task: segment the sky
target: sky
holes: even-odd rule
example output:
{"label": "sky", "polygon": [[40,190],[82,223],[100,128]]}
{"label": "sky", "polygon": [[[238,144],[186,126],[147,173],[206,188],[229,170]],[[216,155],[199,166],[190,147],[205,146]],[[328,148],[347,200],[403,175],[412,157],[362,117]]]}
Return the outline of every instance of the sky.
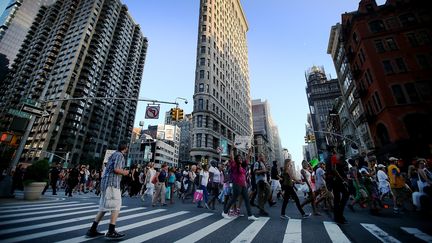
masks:
{"label": "sky", "polygon": [[[282,146],[288,149],[297,165],[303,160],[302,148],[304,144],[305,124],[309,110],[305,90],[305,71],[314,65],[322,66],[331,77],[336,78],[334,66],[327,49],[331,26],[341,21],[341,13],[357,10],[359,0],[303,0],[299,1],[285,0],[241,0],[249,26],[247,35],[251,94],[251,98],[267,100],[270,104],[272,117],[279,130]],[[199,0],[122,0],[128,7],[130,14],[140,26],[149,43],[139,98],[173,101],[178,97],[187,98],[189,104],[180,103],[186,114],[192,112],[193,108],[194,75],[195,71],[198,32]],[[145,121],[145,126],[154,124],[163,123],[164,113],[174,106],[161,104],[161,116],[159,120],[144,119],[146,103],[140,101],[137,112],[135,126],[141,121]],[[381,4],[383,0],[377,2]]]}

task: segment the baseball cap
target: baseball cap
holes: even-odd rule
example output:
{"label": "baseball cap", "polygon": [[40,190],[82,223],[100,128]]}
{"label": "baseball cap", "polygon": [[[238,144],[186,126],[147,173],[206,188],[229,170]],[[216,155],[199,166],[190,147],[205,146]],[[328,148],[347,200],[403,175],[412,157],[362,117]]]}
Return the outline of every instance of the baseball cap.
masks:
{"label": "baseball cap", "polygon": [[392,161],[398,161],[399,159],[394,157],[390,157],[389,160]]}
{"label": "baseball cap", "polygon": [[381,164],[378,164],[377,167],[380,168],[385,168],[385,165]]}

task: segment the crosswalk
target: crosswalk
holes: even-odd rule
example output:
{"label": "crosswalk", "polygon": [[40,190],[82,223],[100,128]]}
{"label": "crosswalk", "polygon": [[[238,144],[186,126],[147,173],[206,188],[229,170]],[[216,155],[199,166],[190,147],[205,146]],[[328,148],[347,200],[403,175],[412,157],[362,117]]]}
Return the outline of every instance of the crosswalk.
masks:
{"label": "crosswalk", "polygon": [[[185,243],[202,241],[207,242],[214,237],[236,243],[258,242],[263,240],[257,240],[259,233],[269,232],[272,242],[282,242],[299,243],[303,241],[307,225],[300,218],[277,222],[283,231],[270,232],[275,228],[271,225],[271,218],[263,217],[256,221],[248,221],[243,217],[232,219],[223,219],[219,214],[211,212],[199,213],[187,211],[175,211],[164,208],[160,209],[150,209],[142,207],[131,208],[123,206],[117,225],[117,230],[128,234],[123,242],[144,242],[151,241]],[[38,203],[8,204],[0,204],[0,239],[3,243],[28,241],[41,242],[55,242],[70,243],[85,242],[94,239],[89,239],[84,236],[98,210],[98,204],[91,202],[65,201],[47,202]],[[360,240],[351,238],[336,223],[325,221],[319,224],[325,234],[324,238],[329,242],[345,243]],[[369,234],[376,242],[394,243],[405,242],[398,239],[398,235],[393,235],[374,224],[362,223],[357,226],[365,234]],[[418,241],[432,242],[432,237],[419,229],[411,227],[400,227],[399,233]],[[109,222],[108,214],[99,224],[103,230]]]}

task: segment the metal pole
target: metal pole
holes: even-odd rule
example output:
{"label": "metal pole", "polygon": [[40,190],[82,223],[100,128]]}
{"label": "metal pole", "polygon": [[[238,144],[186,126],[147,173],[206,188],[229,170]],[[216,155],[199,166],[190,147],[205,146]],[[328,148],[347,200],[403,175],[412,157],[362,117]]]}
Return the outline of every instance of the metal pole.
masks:
{"label": "metal pole", "polygon": [[13,160],[11,164],[11,169],[15,167],[16,167],[21,156],[27,140],[32,128],[34,123],[36,119],[36,115],[32,115],[29,123],[24,134],[21,139],[20,144],[16,152]]}

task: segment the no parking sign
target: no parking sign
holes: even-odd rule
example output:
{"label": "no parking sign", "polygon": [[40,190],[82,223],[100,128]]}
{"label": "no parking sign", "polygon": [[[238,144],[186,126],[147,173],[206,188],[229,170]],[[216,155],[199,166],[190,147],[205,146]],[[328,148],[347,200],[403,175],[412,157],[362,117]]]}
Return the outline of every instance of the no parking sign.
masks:
{"label": "no parking sign", "polygon": [[145,119],[158,119],[159,117],[160,106],[147,106],[145,115]]}

